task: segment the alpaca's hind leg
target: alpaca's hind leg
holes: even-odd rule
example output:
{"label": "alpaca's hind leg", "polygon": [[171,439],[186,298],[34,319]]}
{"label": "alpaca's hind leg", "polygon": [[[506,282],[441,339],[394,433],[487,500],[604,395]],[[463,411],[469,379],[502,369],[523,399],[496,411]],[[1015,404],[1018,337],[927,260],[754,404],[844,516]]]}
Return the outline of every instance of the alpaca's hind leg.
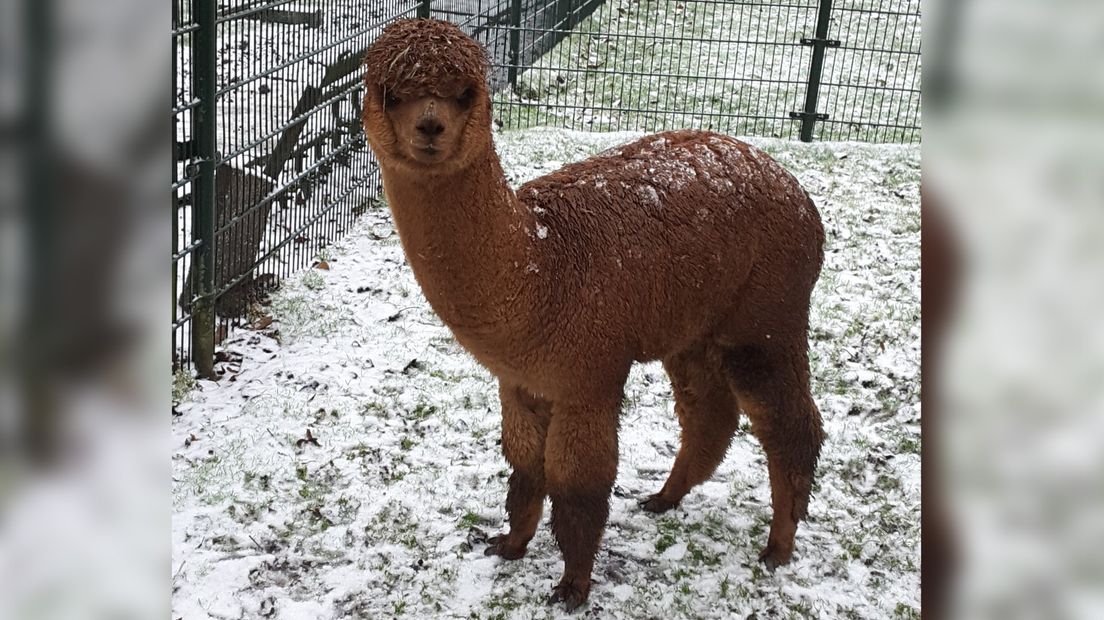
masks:
{"label": "alpaca's hind leg", "polygon": [[502,408],[502,447],[504,455],[513,468],[509,481],[506,505],[510,526],[509,533],[491,537],[485,555],[497,555],[509,560],[518,559],[525,555],[528,543],[532,538],[540,521],[545,495],[544,454],[546,437],[550,415],[550,405],[519,388],[500,384],[500,397]]}
{"label": "alpaca's hind leg", "polygon": [[676,355],[663,363],[671,379],[675,398],[675,408],[682,431],[681,446],[670,474],[662,489],[642,502],[644,509],[653,512],[663,512],[677,506],[690,489],[708,479],[723,460],[738,425],[738,405],[720,366],[720,359],[704,348]]}
{"label": "alpaca's hind leg", "polygon": [[584,405],[554,405],[546,446],[545,467],[547,486],[552,502],[552,529],[564,559],[564,574],[553,590],[551,602],[562,601],[569,612],[587,600],[591,583],[591,573],[609,510],[609,498],[616,475],[618,452],[617,436],[619,397]]}
{"label": "alpaca's hind leg", "polygon": [[810,393],[806,343],[803,339],[788,346],[781,343],[735,347],[725,353],[725,366],[742,409],[751,421],[752,429],[766,452],[771,490],[773,514],[768,543],[759,557],[770,570],[789,562],[794,548],[794,539],[799,521],[805,517],[815,468],[823,438],[821,418]]}

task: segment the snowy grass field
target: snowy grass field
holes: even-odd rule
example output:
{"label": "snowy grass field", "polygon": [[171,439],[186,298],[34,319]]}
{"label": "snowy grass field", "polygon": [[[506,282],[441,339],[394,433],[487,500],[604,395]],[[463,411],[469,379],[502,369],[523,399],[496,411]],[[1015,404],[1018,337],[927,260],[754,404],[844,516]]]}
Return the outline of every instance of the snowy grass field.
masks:
{"label": "snowy grass field", "polygon": [[[813,35],[817,9],[816,2],[724,2],[708,0],[608,0],[550,51],[520,73],[516,90],[496,93],[496,103],[507,110],[501,119],[507,129],[557,125],[600,132],[639,128],[651,131],[689,127],[709,128],[732,135],[795,137],[799,126],[788,117],[789,112],[803,108],[812,51],[798,42]],[[874,13],[858,17],[852,11],[872,9],[868,2],[839,2],[830,26],[831,37],[843,39],[843,47],[827,55],[819,111],[847,124],[833,133],[854,140],[886,141],[886,132],[872,123],[896,124],[904,121],[915,101],[906,91],[920,88],[919,19],[896,15],[892,11],[920,12],[910,1],[879,3]],[[897,132],[897,141],[906,141],[908,133]]]}
{"label": "snowy grass field", "polygon": [[[238,332],[222,345],[220,382],[177,380],[173,424],[172,618],[552,618],[566,615],[544,603],[562,567],[546,517],[525,558],[513,563],[483,556],[485,536],[503,530],[507,467],[498,444],[501,421],[492,377],[461,350],[428,307],[405,261],[385,207],[366,213],[351,233],[318,258],[326,263],[289,279],[267,307],[254,308],[255,330]],[[771,575],[755,561],[770,525],[769,488],[764,456],[744,424],[715,478],[693,491],[679,508],[661,517],[643,512],[636,501],[661,487],[678,447],[678,430],[669,383],[658,363],[634,367],[624,398],[619,475],[589,604],[577,616],[611,618],[920,618],[920,278],[919,147],[753,140],[797,175],[820,208],[828,234],[826,264],[813,300],[811,339],[814,391],[828,430],[808,522],[798,531],[795,562]],[[552,129],[500,133],[498,142],[507,172],[515,184],[631,138],[634,134],[585,134]]]}

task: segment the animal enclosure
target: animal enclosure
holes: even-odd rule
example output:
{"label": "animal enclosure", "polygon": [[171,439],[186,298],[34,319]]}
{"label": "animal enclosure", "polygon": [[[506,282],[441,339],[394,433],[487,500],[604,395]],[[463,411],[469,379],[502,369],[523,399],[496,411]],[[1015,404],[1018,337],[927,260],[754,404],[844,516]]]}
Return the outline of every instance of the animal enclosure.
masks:
{"label": "animal enclosure", "polygon": [[698,128],[745,136],[876,142],[917,142],[920,138],[920,0],[496,0],[406,0],[391,2],[360,0],[173,0],[173,333],[174,367],[194,366],[203,375],[212,376],[216,345],[232,329],[264,318],[250,316],[250,305],[292,272],[327,259],[327,246],[342,235],[358,215],[373,207],[380,193],[379,174],[360,129],[361,57],[384,26],[396,19],[420,16],[453,21],[486,46],[491,60],[496,123],[503,131],[546,126],[592,131]]}

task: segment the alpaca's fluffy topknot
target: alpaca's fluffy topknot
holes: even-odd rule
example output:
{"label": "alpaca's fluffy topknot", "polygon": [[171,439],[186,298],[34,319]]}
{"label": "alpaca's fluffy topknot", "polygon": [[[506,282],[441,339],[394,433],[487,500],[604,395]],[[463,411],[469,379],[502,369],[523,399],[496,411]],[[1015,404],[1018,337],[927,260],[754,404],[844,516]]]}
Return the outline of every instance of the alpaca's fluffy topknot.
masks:
{"label": "alpaca's fluffy topknot", "polygon": [[455,96],[468,87],[484,85],[488,60],[484,48],[452,23],[429,19],[411,19],[397,21],[387,26],[369,49],[363,61],[366,67],[365,82],[369,87],[378,87],[385,94],[399,97],[416,96],[431,94],[441,97]]}

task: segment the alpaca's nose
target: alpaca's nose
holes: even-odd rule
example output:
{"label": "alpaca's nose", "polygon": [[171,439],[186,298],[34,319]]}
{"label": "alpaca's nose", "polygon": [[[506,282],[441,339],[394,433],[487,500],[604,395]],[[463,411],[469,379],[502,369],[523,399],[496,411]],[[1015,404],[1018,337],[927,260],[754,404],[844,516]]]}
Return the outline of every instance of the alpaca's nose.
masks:
{"label": "alpaca's nose", "polygon": [[434,116],[424,116],[416,123],[415,127],[420,133],[429,138],[435,137],[441,134],[445,129],[443,124]]}

